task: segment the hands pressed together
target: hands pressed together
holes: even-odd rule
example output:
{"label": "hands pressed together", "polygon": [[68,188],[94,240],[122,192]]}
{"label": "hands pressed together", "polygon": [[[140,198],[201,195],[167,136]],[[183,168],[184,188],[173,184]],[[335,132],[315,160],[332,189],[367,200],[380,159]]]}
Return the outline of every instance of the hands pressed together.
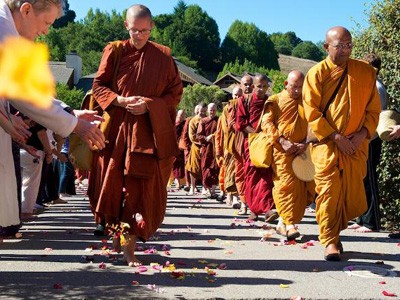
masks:
{"label": "hands pressed together", "polygon": [[360,131],[354,133],[348,136],[344,136],[340,134],[336,133],[331,134],[330,137],[336,144],[341,152],[342,152],[347,155],[353,155],[357,149],[358,149],[361,144],[367,137],[367,129],[363,127]]}
{"label": "hands pressed together", "polygon": [[302,153],[306,150],[307,146],[305,143],[294,143],[282,137],[280,137],[279,140],[279,142],[286,153],[291,154],[298,155]]}

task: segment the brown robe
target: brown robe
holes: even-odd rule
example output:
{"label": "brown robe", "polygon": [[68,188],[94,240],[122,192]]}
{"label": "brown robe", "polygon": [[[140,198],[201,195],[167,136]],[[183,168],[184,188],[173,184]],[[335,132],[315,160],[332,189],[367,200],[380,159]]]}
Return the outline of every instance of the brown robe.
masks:
{"label": "brown robe", "polygon": [[[202,119],[199,124],[197,134],[197,139],[201,144],[201,165],[203,186],[206,188],[210,188],[214,185],[218,185],[218,181],[219,169],[215,158],[214,143],[214,135],[217,129],[218,116],[212,118],[208,117]],[[213,134],[211,140],[207,141],[206,137]]]}
{"label": "brown robe", "polygon": [[[173,170],[172,170],[174,178],[184,178],[185,176],[185,163],[184,150],[180,149],[179,154],[175,157],[173,165]],[[178,144],[182,136],[183,132],[183,128],[185,124],[185,120],[182,121],[177,123],[176,124],[176,131]]]}
{"label": "brown robe", "polygon": [[[182,92],[182,85],[176,65],[170,54],[170,49],[149,41],[143,48],[138,50],[126,40],[123,45],[123,50],[117,75],[117,93],[110,89],[113,71],[113,57],[114,53],[110,45],[105,47],[99,69],[93,84],[93,93],[101,108],[111,113],[110,129],[106,137],[108,143],[105,149],[97,153],[94,158],[92,172],[90,176],[88,193],[93,211],[97,219],[103,219],[111,225],[121,221],[130,224],[129,232],[146,241],[157,229],[164,219],[167,195],[166,190],[166,185],[172,169],[172,159],[178,152],[174,125],[175,121],[176,107],[179,103]],[[118,95],[126,97],[131,96],[143,96],[149,112],[142,115],[134,115],[128,112],[123,108],[111,105]],[[144,223],[134,218],[138,213],[142,216]]]}

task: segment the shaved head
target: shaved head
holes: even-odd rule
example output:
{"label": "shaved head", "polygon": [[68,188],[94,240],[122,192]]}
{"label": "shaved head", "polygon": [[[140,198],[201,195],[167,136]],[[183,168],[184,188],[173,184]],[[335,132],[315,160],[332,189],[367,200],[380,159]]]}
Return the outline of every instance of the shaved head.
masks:
{"label": "shaved head", "polygon": [[304,75],[301,71],[297,70],[292,70],[288,75],[287,79],[284,83],[286,89],[290,97],[297,100],[302,98],[301,97],[302,93],[302,88],[305,76]]}
{"label": "shaved head", "polygon": [[152,19],[152,15],[150,11],[146,6],[137,4],[129,7],[126,13],[126,19],[124,23],[126,29],[129,33],[130,37],[130,42],[136,49],[140,49],[144,47],[150,37],[151,31],[154,27],[154,23]]}
{"label": "shaved head", "polygon": [[240,98],[238,97],[242,96],[243,92],[241,88],[239,87],[241,86],[237,86],[233,89],[232,94],[232,98],[235,99]]}
{"label": "shaved head", "polygon": [[152,15],[150,10],[146,6],[138,4],[135,4],[128,8],[127,12],[126,13],[126,18],[127,20],[132,19],[143,18],[147,18],[152,19]]}
{"label": "shaved head", "polygon": [[258,74],[255,76],[254,83],[254,87],[253,92],[258,95],[256,96],[261,99],[265,97],[268,89],[270,80],[269,79],[265,74]]}
{"label": "shaved head", "polygon": [[336,26],[329,29],[326,33],[324,47],[328,54],[329,59],[336,65],[345,65],[350,58],[351,52],[353,46],[351,33],[344,27],[340,26]]}
{"label": "shaved head", "polygon": [[216,114],[217,110],[217,107],[215,103],[209,103],[208,106],[208,110],[207,108],[208,114],[212,119]]}
{"label": "shaved head", "polygon": [[246,74],[241,79],[241,88],[244,94],[248,94],[252,93],[253,87],[253,79],[250,75]]}

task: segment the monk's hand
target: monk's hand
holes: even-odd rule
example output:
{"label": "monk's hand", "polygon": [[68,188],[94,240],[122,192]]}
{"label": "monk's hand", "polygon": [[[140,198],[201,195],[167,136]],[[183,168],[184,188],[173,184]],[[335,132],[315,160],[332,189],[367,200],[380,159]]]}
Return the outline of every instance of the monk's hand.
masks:
{"label": "monk's hand", "polygon": [[284,151],[289,154],[293,154],[297,152],[298,148],[298,146],[297,145],[282,137],[279,138],[279,143],[280,143]]}
{"label": "monk's hand", "polygon": [[129,104],[126,106],[126,110],[131,113],[135,115],[141,115],[147,113],[148,111],[147,105],[145,101],[141,99],[136,102],[138,103],[133,104]]}
{"label": "monk's hand", "polygon": [[368,133],[367,129],[364,126],[361,130],[350,135],[348,137],[354,146],[356,151],[359,147],[362,143],[367,137]]}
{"label": "monk's hand", "polygon": [[133,96],[127,97],[117,96],[117,97],[112,103],[117,106],[119,106],[125,108],[128,106],[126,105],[134,104],[138,102],[142,97],[138,96]]}
{"label": "monk's hand", "polygon": [[392,140],[400,138],[400,125],[394,125],[396,126],[392,126],[391,129],[392,130],[390,134],[389,135],[389,140]]}
{"label": "monk's hand", "polygon": [[332,133],[329,137],[333,140],[338,147],[340,151],[347,155],[353,155],[356,149],[354,145],[349,138],[344,136],[337,133]]}
{"label": "monk's hand", "polygon": [[91,122],[97,122],[97,123],[105,121],[103,120],[105,119],[98,115],[98,112],[93,110],[89,110],[83,109],[85,110],[73,110],[73,114],[79,119],[82,119]]}
{"label": "monk's hand", "polygon": [[297,150],[295,153],[295,155],[298,155],[304,152],[305,152],[305,151],[307,148],[307,144],[305,143],[295,143],[298,149]]}
{"label": "monk's hand", "polygon": [[82,119],[78,119],[78,121],[74,131],[84,142],[86,142],[91,150],[100,150],[104,148],[105,146],[105,137],[101,130],[97,127],[95,123],[92,123]]}

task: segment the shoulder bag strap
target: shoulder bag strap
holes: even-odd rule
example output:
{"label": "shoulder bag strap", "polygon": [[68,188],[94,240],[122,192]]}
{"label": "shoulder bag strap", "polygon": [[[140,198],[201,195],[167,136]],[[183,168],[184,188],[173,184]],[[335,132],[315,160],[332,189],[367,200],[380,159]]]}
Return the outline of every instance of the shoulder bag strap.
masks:
{"label": "shoulder bag strap", "polygon": [[329,107],[335,98],[344,80],[344,79],[347,75],[347,65],[346,67],[339,81],[339,82],[330,98],[327,103],[323,112],[323,115],[325,118],[326,114],[326,113]]}

